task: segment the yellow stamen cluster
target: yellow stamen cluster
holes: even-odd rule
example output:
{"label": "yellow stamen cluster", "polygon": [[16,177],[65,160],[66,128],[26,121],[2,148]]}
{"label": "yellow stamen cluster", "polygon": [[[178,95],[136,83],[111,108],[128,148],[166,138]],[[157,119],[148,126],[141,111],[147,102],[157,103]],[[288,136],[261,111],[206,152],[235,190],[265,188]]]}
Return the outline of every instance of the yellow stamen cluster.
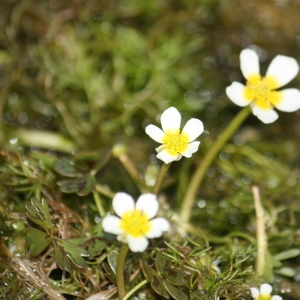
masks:
{"label": "yellow stamen cluster", "polygon": [[137,238],[142,236],[146,234],[151,228],[151,224],[149,221],[149,219],[146,214],[139,210],[136,210],[132,211],[125,212],[120,222],[120,226],[125,232],[126,233],[132,236]]}
{"label": "yellow stamen cluster", "polygon": [[271,296],[269,295],[261,295],[255,300],[270,300],[271,298]]}
{"label": "yellow stamen cluster", "polygon": [[277,80],[273,76],[261,77],[258,73],[253,75],[249,76],[247,84],[244,89],[244,95],[246,99],[250,102],[255,101],[255,105],[262,109],[272,109],[275,105],[280,103],[282,99],[282,93],[278,91],[274,91],[279,85]]}
{"label": "yellow stamen cluster", "polygon": [[165,135],[162,140],[164,147],[167,151],[169,155],[175,156],[179,154],[179,153],[183,153],[188,147],[189,140],[189,136],[187,134],[183,133],[180,134],[180,130],[178,129],[169,129],[165,134]]}

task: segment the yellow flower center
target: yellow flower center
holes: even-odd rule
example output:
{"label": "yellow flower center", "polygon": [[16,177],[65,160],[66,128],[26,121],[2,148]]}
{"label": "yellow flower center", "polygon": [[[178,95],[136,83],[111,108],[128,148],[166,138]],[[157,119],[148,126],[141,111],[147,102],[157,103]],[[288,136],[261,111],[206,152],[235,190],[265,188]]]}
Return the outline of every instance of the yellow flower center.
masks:
{"label": "yellow flower center", "polygon": [[169,129],[169,130],[165,132],[165,135],[162,140],[164,147],[167,151],[169,155],[175,156],[185,151],[188,147],[189,140],[190,140],[188,135],[184,133],[180,134],[180,130],[178,129]]}
{"label": "yellow flower center", "polygon": [[248,77],[247,84],[244,89],[244,95],[246,99],[250,102],[255,101],[255,105],[262,109],[266,110],[271,109],[282,101],[282,93],[278,91],[274,91],[279,85],[278,81],[274,77],[270,76],[262,77],[258,74],[254,74]]}
{"label": "yellow flower center", "polygon": [[259,297],[255,299],[257,300],[269,300],[272,298],[270,297],[272,296],[263,294],[259,296],[257,296]]}
{"label": "yellow flower center", "polygon": [[137,238],[142,236],[146,234],[151,228],[151,224],[147,215],[148,214],[146,214],[139,210],[136,210],[132,211],[125,212],[120,222],[120,226],[125,232],[126,233],[132,236]]}

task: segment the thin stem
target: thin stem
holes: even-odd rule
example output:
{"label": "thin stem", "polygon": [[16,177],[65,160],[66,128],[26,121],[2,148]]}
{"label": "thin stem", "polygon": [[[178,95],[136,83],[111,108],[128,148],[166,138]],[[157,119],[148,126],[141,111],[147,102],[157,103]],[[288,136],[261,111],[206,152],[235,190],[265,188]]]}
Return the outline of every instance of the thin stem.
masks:
{"label": "thin stem", "polygon": [[257,186],[253,186],[252,189],[253,196],[256,215],[256,224],[257,246],[257,260],[256,267],[257,275],[261,277],[264,273],[265,265],[265,261],[268,243],[266,234],[265,229],[265,216],[264,209],[261,203],[261,200],[259,190]]}
{"label": "thin stem", "polygon": [[201,184],[208,169],[217,155],[221,150],[224,145],[240,125],[244,121],[251,111],[249,106],[247,106],[239,112],[239,113],[226,128],[221,135],[213,144],[210,149],[207,153],[202,162],[198,167],[193,175],[190,183],[188,187],[182,204],[181,211],[181,219],[184,223],[188,222],[190,218],[191,212],[195,199],[196,193]]}
{"label": "thin stem", "polygon": [[160,169],[157,179],[153,188],[152,191],[153,194],[158,194],[159,191],[164,178],[171,164],[171,163],[167,164],[163,164],[161,168]]}
{"label": "thin stem", "polygon": [[97,191],[94,191],[93,194],[96,206],[97,206],[98,211],[100,215],[101,216],[99,217],[104,216],[105,212],[104,207],[103,209],[101,198]]}
{"label": "thin stem", "polygon": [[137,169],[126,153],[123,153],[118,156],[118,158],[119,160],[128,173],[134,181],[139,189],[141,193],[146,192],[146,191],[143,180],[141,178]]}
{"label": "thin stem", "polygon": [[115,194],[115,193],[109,190],[108,188],[97,183],[95,187],[97,191],[98,192],[103,195],[109,198],[113,198]]}
{"label": "thin stem", "polygon": [[119,298],[120,300],[124,299],[124,298],[126,294],[125,284],[124,277],[124,268],[126,257],[127,254],[129,249],[127,244],[123,244],[120,250],[119,256],[118,257],[116,273],[117,281],[117,287]]}
{"label": "thin stem", "polygon": [[137,290],[147,283],[147,280],[145,280],[141,282],[136,286],[129,292],[128,292],[124,298],[121,300],[125,300],[129,299],[129,297],[133,295]]}

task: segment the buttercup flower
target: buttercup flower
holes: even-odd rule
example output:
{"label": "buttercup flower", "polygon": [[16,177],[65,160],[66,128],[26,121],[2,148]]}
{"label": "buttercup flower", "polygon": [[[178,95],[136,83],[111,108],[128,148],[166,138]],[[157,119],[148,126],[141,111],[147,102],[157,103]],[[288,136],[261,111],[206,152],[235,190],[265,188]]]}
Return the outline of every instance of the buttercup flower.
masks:
{"label": "buttercup flower", "polygon": [[272,288],[272,286],[266,283],[262,284],[259,291],[257,288],[251,288],[251,290],[252,296],[254,300],[282,300],[282,297],[277,295],[271,296]]}
{"label": "buttercup flower", "polygon": [[300,107],[300,91],[297,89],[286,89],[278,91],[275,90],[285,85],[293,79],[297,74],[299,70],[299,66],[296,60],[293,58],[281,55],[277,55],[271,62],[264,77],[260,76],[259,62],[259,58],[255,51],[250,49],[244,49],[240,55],[241,70],[247,81],[245,86],[242,84],[234,81],[230,86],[226,88],[226,94],[235,104],[242,107],[250,104],[252,109],[253,114],[257,116],[263,123],[273,123],[278,117],[278,115],[274,108],[286,112],[292,112],[298,110]]}
{"label": "buttercup flower", "polygon": [[119,241],[126,243],[128,243],[129,248],[134,252],[142,252],[148,247],[148,238],[153,238],[160,237],[164,231],[168,231],[170,226],[168,221],[164,218],[153,218],[156,216],[159,206],[156,195],[150,193],[141,195],[135,203],[132,197],[128,193],[119,192],[114,197],[112,202],[113,208],[117,215],[117,216],[110,215],[105,217],[102,224],[103,230],[109,233],[116,234]]}
{"label": "buttercup flower", "polygon": [[167,164],[173,161],[180,160],[182,156],[191,157],[198,149],[200,142],[194,140],[204,131],[203,124],[200,120],[193,118],[188,121],[180,133],[181,116],[178,110],[174,107],[170,107],[162,113],[161,118],[161,124],[163,130],[154,125],[148,125],[145,130],[150,137],[157,142],[163,144],[155,150],[158,152],[157,157]]}

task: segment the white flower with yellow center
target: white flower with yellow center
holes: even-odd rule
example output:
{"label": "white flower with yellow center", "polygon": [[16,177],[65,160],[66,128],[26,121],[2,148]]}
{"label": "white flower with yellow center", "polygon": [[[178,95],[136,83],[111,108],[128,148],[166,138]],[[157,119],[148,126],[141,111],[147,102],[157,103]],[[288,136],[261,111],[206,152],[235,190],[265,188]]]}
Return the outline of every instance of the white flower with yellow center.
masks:
{"label": "white flower with yellow center", "polygon": [[259,291],[257,288],[251,288],[251,290],[252,296],[254,300],[282,300],[282,297],[277,295],[271,296],[272,288],[272,286],[266,283],[262,284]]}
{"label": "white flower with yellow center", "polygon": [[128,193],[119,192],[114,197],[112,202],[113,208],[117,215],[117,216],[110,215],[105,217],[102,224],[103,230],[109,233],[116,234],[119,241],[126,243],[128,243],[129,248],[134,252],[142,252],[148,247],[148,238],[156,238],[161,236],[163,232],[169,230],[169,222],[164,218],[154,218],[158,211],[159,205],[155,195],[150,193],[141,195],[135,204],[134,200]]}
{"label": "white flower with yellow center", "polygon": [[178,110],[174,107],[170,107],[162,113],[161,118],[161,124],[163,130],[154,125],[148,125],[145,130],[150,137],[157,142],[162,144],[160,147],[156,148],[158,158],[167,164],[173,161],[180,160],[182,156],[191,157],[198,149],[200,142],[194,141],[203,131],[203,124],[200,120],[193,118],[188,121],[180,133],[181,116]]}
{"label": "white flower with yellow center", "polygon": [[230,86],[226,88],[226,94],[235,104],[242,107],[250,104],[252,109],[253,114],[257,116],[263,123],[273,123],[278,117],[278,115],[274,108],[286,112],[292,112],[298,110],[300,107],[300,91],[297,89],[286,89],[278,91],[275,90],[285,85],[293,79],[297,74],[299,70],[299,66],[296,60],[293,58],[281,55],[277,55],[271,62],[264,77],[260,76],[259,62],[259,58],[255,51],[250,49],[244,49],[240,55],[241,70],[247,81],[245,85],[234,81]]}

